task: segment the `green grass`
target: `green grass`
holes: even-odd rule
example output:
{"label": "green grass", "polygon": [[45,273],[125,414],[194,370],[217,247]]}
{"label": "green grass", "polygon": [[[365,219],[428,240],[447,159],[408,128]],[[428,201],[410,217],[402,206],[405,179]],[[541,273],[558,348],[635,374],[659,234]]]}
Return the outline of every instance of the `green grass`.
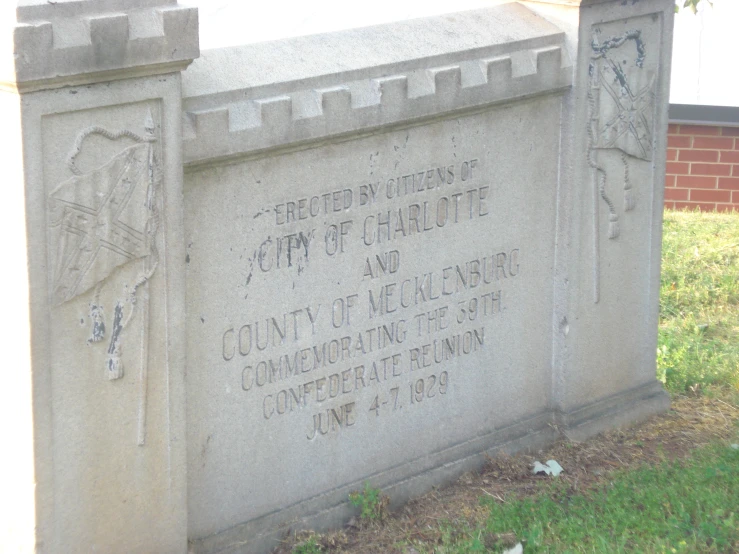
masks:
{"label": "green grass", "polygon": [[[441,525],[441,542],[434,544],[413,541],[412,548],[418,553],[457,554],[504,551],[513,536],[524,543],[526,553],[610,553],[629,552],[648,553],[739,552],[739,450],[724,442],[696,450],[684,459],[613,474],[604,485],[578,492],[568,490],[566,480],[543,480],[538,494],[500,504],[486,497],[481,500],[491,512],[483,525],[473,526],[456,521]],[[739,393],[739,214],[669,212],[665,212],[659,337],[657,358],[658,376],[673,394],[704,389],[735,403]],[[353,502],[364,511],[374,506],[381,493],[367,486],[364,491],[355,493]],[[310,554],[322,551],[314,539],[303,544],[295,552]],[[735,429],[733,443],[739,443],[739,429]]]}
{"label": "green grass", "polygon": [[313,535],[309,537],[309,538],[293,547],[292,554],[321,554],[323,551],[315,536]]}
{"label": "green grass", "polygon": [[[562,481],[545,482],[537,495],[503,504],[483,498],[490,511],[487,523],[479,527],[447,523],[442,528],[441,545],[413,545],[418,551],[439,554],[459,554],[479,552],[502,552],[505,548],[499,537],[509,540],[511,531],[525,546],[524,552],[652,553],[691,552],[739,552],[739,451],[724,443],[696,450],[689,458],[614,474],[607,485],[572,495]],[[659,340],[657,358],[658,376],[674,394],[691,389],[726,390],[734,399],[739,388],[739,214],[688,213],[667,211],[664,223]]]}
{"label": "green grass", "polygon": [[362,524],[369,524],[373,522],[379,522],[383,520],[387,514],[387,506],[389,503],[389,498],[382,493],[381,489],[371,487],[370,482],[365,482],[363,491],[355,491],[349,494],[349,500],[352,505],[360,509],[359,517]]}
{"label": "green grass", "polygon": [[658,377],[671,392],[683,392],[692,387],[714,385],[739,388],[739,214],[724,214],[666,211],[664,219],[659,342],[657,357]]}
{"label": "green grass", "polygon": [[540,494],[533,497],[501,504],[486,497],[481,501],[489,506],[490,514],[484,527],[473,528],[447,524],[444,529],[441,545],[434,547],[432,551],[439,554],[453,553],[500,552],[504,547],[497,543],[497,537],[512,532],[524,543],[526,553],[557,552],[615,553],[624,552],[735,552],[739,547],[739,452],[725,443],[698,450],[688,459],[616,474],[608,484],[582,493],[570,494],[559,481],[542,483]]}

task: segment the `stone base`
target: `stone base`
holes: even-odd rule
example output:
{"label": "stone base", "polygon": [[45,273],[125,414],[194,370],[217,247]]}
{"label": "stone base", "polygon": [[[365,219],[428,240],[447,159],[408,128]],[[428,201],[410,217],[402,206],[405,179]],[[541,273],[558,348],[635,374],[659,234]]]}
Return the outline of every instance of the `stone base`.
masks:
{"label": "stone base", "polygon": [[670,406],[670,399],[661,382],[655,380],[645,385],[601,400],[568,413],[558,414],[557,420],[563,433],[570,441],[581,441],[604,431],[640,422],[651,416],[667,411]]}
{"label": "stone base", "polygon": [[360,480],[338,487],[331,491],[283,509],[278,513],[272,514],[250,521],[209,537],[190,541],[190,553],[238,553],[267,552],[289,531],[308,529],[323,530],[341,527],[357,511],[347,502],[349,493],[362,489],[366,480],[391,498],[391,508],[397,507],[437,486],[452,482],[465,472],[481,468],[488,457],[501,453],[511,454],[522,451],[535,451],[545,447],[559,438],[551,412],[544,412],[532,418],[460,443]]}
{"label": "stone base", "polygon": [[[563,436],[574,441],[580,441],[606,430],[638,422],[669,409],[670,401],[660,382],[655,381],[646,385],[602,400],[566,414],[545,412],[519,423],[486,434],[371,476],[367,479],[374,487],[378,487],[391,498],[391,507],[395,508],[437,486],[452,482],[465,472],[480,469],[488,457],[503,453],[536,452],[550,445]],[[253,520],[212,536],[190,541],[190,554],[268,552],[289,531],[310,529],[323,530],[341,527],[356,511],[347,501],[349,493],[363,488],[364,481],[356,481],[264,517]]]}

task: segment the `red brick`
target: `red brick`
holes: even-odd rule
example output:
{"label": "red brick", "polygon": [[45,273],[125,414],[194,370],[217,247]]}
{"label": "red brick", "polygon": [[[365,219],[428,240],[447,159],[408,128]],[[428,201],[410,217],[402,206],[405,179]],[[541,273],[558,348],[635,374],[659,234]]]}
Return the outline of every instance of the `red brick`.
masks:
{"label": "red brick", "polygon": [[739,205],[739,191],[734,191],[732,194],[732,202],[735,204]]}
{"label": "red brick", "polygon": [[718,184],[718,189],[731,190],[739,190],[739,177],[720,177]]}
{"label": "red brick", "polygon": [[674,187],[676,180],[675,182],[676,177],[672,175],[666,175],[665,180],[665,187]]}
{"label": "red brick", "polygon": [[673,202],[665,202],[664,205],[664,209],[674,209],[675,207],[675,203]]}
{"label": "red brick", "polygon": [[[703,150],[680,150],[678,158],[681,161],[711,162],[717,162],[719,159],[719,151]],[[722,152],[722,154],[727,153],[732,154],[735,152]]]}
{"label": "red brick", "polygon": [[734,176],[738,176],[739,178],[739,165],[734,165],[732,175]]}
{"label": "red brick", "polygon": [[682,210],[695,210],[697,209],[703,211],[713,211],[715,208],[715,203],[706,203],[684,202],[675,202],[675,209]]}
{"label": "red brick", "polygon": [[[676,175],[685,175],[689,174],[690,165],[689,163],[673,162],[667,162],[666,167],[666,173]],[[721,175],[730,175],[728,173]],[[725,167],[730,167],[729,165]]]}
{"label": "red brick", "polygon": [[730,136],[739,137],[739,127],[723,127],[722,130],[722,135],[725,136]]}
{"label": "red brick", "polygon": [[727,164],[714,164],[696,163],[692,163],[690,167],[690,174],[695,175],[731,176],[731,166]]}
{"label": "red brick", "polygon": [[731,202],[731,193],[727,190],[699,190],[695,189],[690,191],[690,201],[725,202]]}
{"label": "red brick", "polygon": [[676,201],[684,200],[688,200],[689,194],[689,189],[679,189],[672,187],[665,190],[665,200]]}
{"label": "red brick", "polygon": [[682,125],[681,125],[679,130],[679,134],[686,135],[719,135],[722,127],[712,126]]}
{"label": "red brick", "polygon": [[717,177],[684,176],[677,176],[676,181],[676,186],[684,188],[716,189]]}
{"label": "red brick", "polygon": [[667,149],[667,161],[673,161],[677,159],[677,150],[673,149]]}
{"label": "red brick", "polygon": [[679,129],[679,125],[677,124],[669,124],[668,127],[668,133],[670,134],[674,133],[678,133]]}
{"label": "red brick", "polygon": [[693,137],[693,148],[698,149],[708,149],[729,150],[733,149],[734,143],[734,139],[730,137],[720,137],[716,138],[708,137]]}
{"label": "red brick", "polygon": [[717,204],[716,207],[716,211],[719,212],[728,212],[739,211],[739,206],[734,206],[731,204]]}
{"label": "red brick", "polygon": [[721,151],[720,161],[724,163],[739,163],[739,151]]}
{"label": "red brick", "polygon": [[[668,135],[667,139],[667,143],[668,147],[677,148],[690,148],[691,146],[693,137],[687,136]],[[727,140],[732,140],[731,138]]]}

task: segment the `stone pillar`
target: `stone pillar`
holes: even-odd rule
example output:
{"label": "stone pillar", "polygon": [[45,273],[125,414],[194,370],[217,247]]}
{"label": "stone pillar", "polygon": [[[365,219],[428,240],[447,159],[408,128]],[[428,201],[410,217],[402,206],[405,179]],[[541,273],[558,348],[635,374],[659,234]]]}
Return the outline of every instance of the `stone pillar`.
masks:
{"label": "stone pillar", "polygon": [[197,9],[179,6],[175,0],[84,0],[52,2],[21,0],[11,32],[13,53],[6,52],[0,74],[0,101],[7,145],[5,196],[0,217],[6,249],[5,270],[9,280],[3,336],[10,351],[9,380],[3,388],[4,455],[12,468],[3,472],[3,504],[10,507],[0,525],[9,529],[0,536],[3,546],[25,552],[186,552],[186,527],[184,343],[184,247],[182,243],[181,72],[199,53]]}
{"label": "stone pillar", "polygon": [[565,97],[561,134],[561,160],[559,177],[553,330],[554,337],[552,399],[568,436],[579,439],[618,424],[632,422],[667,408],[670,400],[655,377],[659,302],[661,238],[668,102],[674,4],[673,0],[544,0],[525,4],[567,31],[572,58],[577,60],[572,90]]}

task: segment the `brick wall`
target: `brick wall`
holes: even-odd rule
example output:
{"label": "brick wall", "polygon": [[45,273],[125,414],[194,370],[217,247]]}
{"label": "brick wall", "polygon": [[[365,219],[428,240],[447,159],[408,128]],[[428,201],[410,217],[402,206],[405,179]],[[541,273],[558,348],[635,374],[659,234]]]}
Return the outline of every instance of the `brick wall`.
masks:
{"label": "brick wall", "polygon": [[665,190],[665,207],[679,209],[699,209],[703,211],[739,211],[739,127],[728,127],[697,125],[670,124],[668,131],[668,142]]}

